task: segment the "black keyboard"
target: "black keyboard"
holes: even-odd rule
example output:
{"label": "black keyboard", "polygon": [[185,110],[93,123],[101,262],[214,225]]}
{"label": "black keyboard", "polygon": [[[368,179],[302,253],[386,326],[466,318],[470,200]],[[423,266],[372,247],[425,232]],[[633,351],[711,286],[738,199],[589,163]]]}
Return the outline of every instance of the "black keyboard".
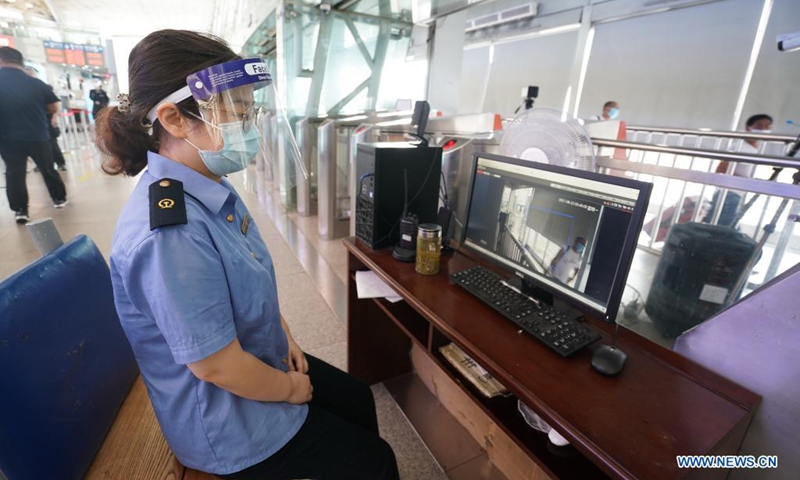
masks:
{"label": "black keyboard", "polygon": [[502,276],[478,266],[450,275],[451,280],[481,300],[559,354],[566,357],[593,343],[601,338],[599,334],[575,320],[581,316],[569,315],[523,294],[507,283]]}

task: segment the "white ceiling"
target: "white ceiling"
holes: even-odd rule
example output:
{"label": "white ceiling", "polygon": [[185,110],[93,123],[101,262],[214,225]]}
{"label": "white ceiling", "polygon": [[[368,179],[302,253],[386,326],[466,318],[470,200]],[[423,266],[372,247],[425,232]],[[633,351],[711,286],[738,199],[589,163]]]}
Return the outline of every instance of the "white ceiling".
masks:
{"label": "white ceiling", "polygon": [[0,0],[0,9],[10,18],[23,18],[27,15],[32,15],[47,19],[52,20],[49,8],[44,0]]}
{"label": "white ceiling", "polygon": [[121,36],[143,36],[153,31],[169,28],[174,29],[187,29],[207,32],[211,30],[215,0],[49,0],[48,2],[55,16],[62,27],[88,31],[96,31],[106,38]]}

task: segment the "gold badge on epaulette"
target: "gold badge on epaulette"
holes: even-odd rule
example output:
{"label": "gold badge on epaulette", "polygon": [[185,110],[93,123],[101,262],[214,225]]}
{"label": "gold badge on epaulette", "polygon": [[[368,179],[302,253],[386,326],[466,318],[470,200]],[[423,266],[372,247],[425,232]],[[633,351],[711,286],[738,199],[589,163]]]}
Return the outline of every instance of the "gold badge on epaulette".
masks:
{"label": "gold badge on epaulette", "polygon": [[162,209],[172,209],[175,203],[172,199],[166,198],[164,199],[163,199],[158,202],[158,206]]}

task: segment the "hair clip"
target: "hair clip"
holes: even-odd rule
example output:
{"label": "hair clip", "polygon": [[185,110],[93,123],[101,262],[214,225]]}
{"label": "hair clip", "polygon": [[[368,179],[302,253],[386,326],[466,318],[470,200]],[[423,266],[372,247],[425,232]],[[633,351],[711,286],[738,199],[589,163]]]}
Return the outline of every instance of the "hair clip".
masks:
{"label": "hair clip", "polygon": [[129,95],[124,93],[117,94],[117,99],[119,103],[117,107],[120,112],[124,113],[128,113],[130,110],[130,102]]}

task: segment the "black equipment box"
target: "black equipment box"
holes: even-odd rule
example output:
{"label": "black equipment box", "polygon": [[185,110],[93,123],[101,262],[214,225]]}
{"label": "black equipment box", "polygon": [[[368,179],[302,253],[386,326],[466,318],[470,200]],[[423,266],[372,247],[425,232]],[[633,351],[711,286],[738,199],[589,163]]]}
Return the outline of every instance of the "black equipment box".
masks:
{"label": "black equipment box", "polygon": [[698,223],[685,223],[672,226],[665,243],[652,283],[645,307],[646,312],[657,328],[668,338],[674,338],[689,329],[701,323],[739,298],[741,291],[732,291],[743,274],[750,273],[744,271],[756,247],[756,241],[736,230],[728,227]]}
{"label": "black equipment box", "polygon": [[[356,236],[374,250],[392,246],[397,242],[400,222],[404,212],[404,201],[409,200],[408,213],[416,215],[420,223],[436,223],[439,200],[442,152],[441,147],[418,147],[405,143],[389,143],[359,144],[356,161],[356,197],[355,226]],[[407,180],[407,193],[405,184],[404,175]]]}

